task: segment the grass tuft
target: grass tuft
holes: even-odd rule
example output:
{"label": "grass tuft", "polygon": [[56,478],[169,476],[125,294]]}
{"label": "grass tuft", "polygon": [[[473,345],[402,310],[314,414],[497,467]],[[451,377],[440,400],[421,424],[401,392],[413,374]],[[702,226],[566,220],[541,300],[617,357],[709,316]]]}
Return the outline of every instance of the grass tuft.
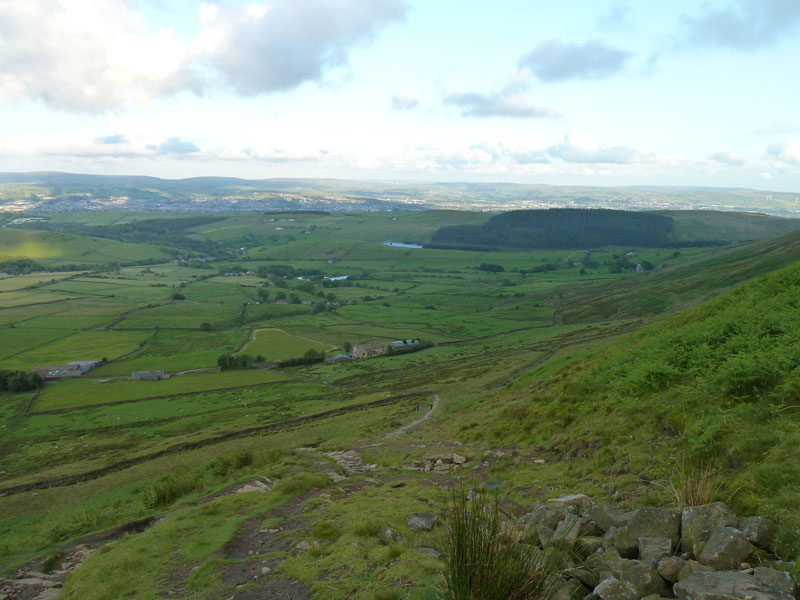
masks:
{"label": "grass tuft", "polygon": [[478,600],[486,598],[502,598],[506,600],[525,600],[550,598],[555,591],[559,570],[553,556],[540,550],[534,545],[521,543],[522,535],[501,523],[497,500],[488,498],[486,494],[472,494],[471,498],[463,485],[453,492],[449,530],[442,543],[445,587],[440,596],[443,600]]}
{"label": "grass tuft", "polygon": [[669,481],[669,487],[680,509],[707,504],[717,499],[722,486],[721,482],[717,480],[717,471],[702,464],[696,465],[684,457],[678,461],[676,474]]}

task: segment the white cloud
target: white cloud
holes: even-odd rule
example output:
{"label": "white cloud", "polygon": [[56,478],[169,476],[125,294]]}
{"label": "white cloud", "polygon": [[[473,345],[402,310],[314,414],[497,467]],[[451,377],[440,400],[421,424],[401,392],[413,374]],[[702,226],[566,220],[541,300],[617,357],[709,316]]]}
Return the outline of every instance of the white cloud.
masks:
{"label": "white cloud", "polygon": [[179,137],[173,137],[166,140],[159,145],[158,148],[159,153],[171,155],[180,155],[195,154],[200,152],[200,148],[193,142]]}
{"label": "white cloud", "polygon": [[192,39],[182,39],[171,27],[153,31],[131,0],[1,0],[0,17],[0,94],[10,101],[37,99],[54,108],[80,112],[101,112],[186,90],[200,93],[221,86],[246,96],[288,89],[307,81],[320,81],[330,69],[347,65],[347,52],[353,44],[369,40],[380,28],[405,16],[406,0],[339,0],[330,3],[317,0],[275,0],[268,5],[254,2],[244,6],[202,4],[197,17],[203,29]]}
{"label": "white cloud", "polygon": [[0,55],[0,94],[12,100],[34,97],[56,108],[77,111],[97,111],[119,106],[129,99],[139,101],[166,92],[184,60],[184,47],[170,28],[148,33],[141,13],[122,0],[33,0],[22,2],[4,2],[0,14],[0,37],[2,44]]}
{"label": "white cloud", "polygon": [[498,94],[483,94],[472,92],[454,93],[445,96],[445,104],[460,107],[462,116],[480,117],[544,118],[552,118],[560,116],[557,111],[544,107],[540,107],[533,104],[524,96],[520,94],[510,94],[502,92]]}
{"label": "white cloud", "polygon": [[767,151],[768,155],[772,157],[781,165],[789,165],[800,166],[800,141],[796,140],[793,140],[785,144],[778,144],[770,146]]}
{"label": "white cloud", "polygon": [[529,53],[520,59],[519,66],[528,68],[542,82],[553,82],[572,79],[599,79],[609,77],[621,71],[630,57],[630,53],[610,46],[601,40],[591,40],[583,44],[565,42],[558,40],[549,40],[541,43]]}
{"label": "white cloud", "polygon": [[417,107],[420,101],[418,95],[410,92],[395,94],[392,98],[392,105],[395,109],[402,110],[408,110]]}
{"label": "white cloud", "polygon": [[347,65],[347,51],[353,44],[369,40],[376,31],[388,24],[404,18],[406,7],[405,0],[338,0],[334,2],[322,2],[318,0],[274,0],[269,7],[251,4],[243,10],[235,6],[222,6],[193,42],[190,70],[197,74],[208,75],[244,96],[289,89],[307,81],[320,81],[329,69]]}
{"label": "white cloud", "polygon": [[694,45],[751,50],[770,45],[787,36],[800,25],[800,3],[796,0],[741,0],[727,7],[718,9],[708,8],[697,17],[682,15],[685,40]]}
{"label": "white cloud", "polygon": [[562,142],[549,148],[548,152],[550,156],[570,163],[591,164],[625,164],[639,162],[644,159],[644,154],[638,150],[623,146],[612,146],[604,144],[596,137],[584,132],[573,131],[566,135]]}
{"label": "white cloud", "polygon": [[726,149],[723,149],[715,152],[708,157],[709,159],[724,165],[734,167],[740,167],[744,165],[744,158],[739,154]]}

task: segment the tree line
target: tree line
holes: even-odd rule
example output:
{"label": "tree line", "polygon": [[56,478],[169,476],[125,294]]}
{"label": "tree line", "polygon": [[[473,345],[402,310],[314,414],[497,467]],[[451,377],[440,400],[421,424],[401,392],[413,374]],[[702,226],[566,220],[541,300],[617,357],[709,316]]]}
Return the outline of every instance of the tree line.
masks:
{"label": "tree line", "polygon": [[25,391],[32,391],[38,389],[43,383],[42,377],[36,373],[17,370],[0,370],[0,391],[20,392]]}
{"label": "tree line", "polygon": [[667,216],[638,212],[604,209],[547,209],[510,211],[493,217],[483,225],[459,225],[442,227],[433,234],[433,243],[450,243],[474,245],[490,245],[529,249],[567,249],[592,248],[613,245],[625,245],[643,247],[662,247],[670,245],[673,228],[673,219]]}

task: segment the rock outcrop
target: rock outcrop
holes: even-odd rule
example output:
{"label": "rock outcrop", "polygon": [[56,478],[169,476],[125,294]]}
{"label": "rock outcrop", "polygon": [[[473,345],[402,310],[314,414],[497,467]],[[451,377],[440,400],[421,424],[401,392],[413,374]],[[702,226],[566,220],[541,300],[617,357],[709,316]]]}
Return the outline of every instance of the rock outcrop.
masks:
{"label": "rock outcrop", "polygon": [[556,595],[557,599],[626,600],[676,598],[683,600],[789,600],[798,598],[798,590],[790,573],[793,563],[770,559],[769,553],[774,550],[776,524],[764,517],[750,517],[739,520],[729,507],[719,502],[678,510],[650,507],[627,511],[608,505],[597,506],[587,495],[576,494],[533,503],[527,512],[512,522],[526,532],[543,550],[569,548],[575,560],[569,561],[562,573],[562,587]]}

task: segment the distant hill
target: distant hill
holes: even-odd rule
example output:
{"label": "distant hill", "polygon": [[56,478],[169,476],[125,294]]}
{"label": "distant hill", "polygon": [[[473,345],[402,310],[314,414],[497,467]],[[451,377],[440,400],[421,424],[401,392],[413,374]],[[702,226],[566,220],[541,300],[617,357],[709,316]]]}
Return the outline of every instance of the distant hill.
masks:
{"label": "distant hill", "polygon": [[358,181],[331,179],[245,179],[213,176],[182,179],[166,179],[144,176],[110,176],[49,172],[0,173],[0,211],[55,212],[82,210],[258,211],[263,210],[416,210],[425,208],[500,211],[520,209],[567,208],[598,208],[636,210],[687,210],[754,211],[789,217],[800,217],[800,193],[780,193],[746,189],[704,188],[651,186],[629,187],[554,186],[506,183]]}

